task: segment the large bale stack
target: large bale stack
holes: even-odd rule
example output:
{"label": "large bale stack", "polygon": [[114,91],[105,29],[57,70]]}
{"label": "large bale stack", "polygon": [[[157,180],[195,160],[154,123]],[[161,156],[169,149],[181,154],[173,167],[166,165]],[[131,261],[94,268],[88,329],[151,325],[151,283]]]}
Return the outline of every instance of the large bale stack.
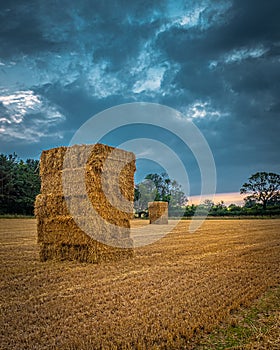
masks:
{"label": "large bale stack", "polygon": [[133,153],[100,144],[92,146],[86,145],[56,148],[42,152],[40,162],[41,194],[37,196],[35,204],[35,214],[37,218],[38,243],[40,244],[40,255],[42,262],[49,259],[70,260],[77,260],[87,262],[96,262],[114,260],[133,256],[133,242],[130,236],[130,220],[133,216],[134,185],[135,157]]}
{"label": "large bale stack", "polygon": [[156,202],[149,202],[148,205],[148,210],[149,214],[150,224],[158,224],[162,225],[164,224],[168,224],[168,203],[166,202],[154,201]]}

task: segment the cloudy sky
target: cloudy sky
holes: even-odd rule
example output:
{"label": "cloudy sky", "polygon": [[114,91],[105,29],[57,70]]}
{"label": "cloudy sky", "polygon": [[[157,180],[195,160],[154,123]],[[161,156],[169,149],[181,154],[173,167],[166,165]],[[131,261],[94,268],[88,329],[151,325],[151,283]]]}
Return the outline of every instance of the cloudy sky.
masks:
{"label": "cloudy sky", "polygon": [[[65,1],[5,0],[0,4],[0,153],[16,153],[22,158],[39,158],[41,150],[68,144],[78,128],[96,113],[120,104],[135,102],[150,102],[162,104],[176,109],[195,123],[208,141],[216,163],[218,192],[236,192],[252,173],[258,171],[268,171],[279,172],[280,80],[280,0],[274,0],[157,0],[153,1],[139,0],[100,1],[95,0]],[[198,187],[194,186],[193,193],[197,195]]]}

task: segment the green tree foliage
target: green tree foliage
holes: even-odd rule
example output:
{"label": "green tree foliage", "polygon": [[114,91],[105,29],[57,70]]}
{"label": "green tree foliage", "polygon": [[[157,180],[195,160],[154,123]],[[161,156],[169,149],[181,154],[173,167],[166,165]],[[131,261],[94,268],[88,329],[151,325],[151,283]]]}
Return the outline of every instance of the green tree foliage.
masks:
{"label": "green tree foliage", "polygon": [[243,209],[242,207],[235,204],[230,204],[227,208],[228,215],[231,216],[238,216],[242,215],[242,211]]}
{"label": "green tree foliage", "polygon": [[19,160],[15,154],[9,155],[0,154],[0,214],[10,214],[33,215],[35,196],[39,193],[40,189],[39,164],[39,160],[28,159],[27,161]]}
{"label": "green tree foliage", "polygon": [[137,213],[143,213],[147,210],[149,202],[154,201],[154,200],[157,196],[157,190],[154,184],[151,180],[147,179],[135,186],[134,207]]}
{"label": "green tree foliage", "polygon": [[248,180],[248,182],[244,183],[240,190],[240,194],[249,194],[245,199],[245,201],[251,204],[254,203],[261,203],[263,210],[266,210],[268,204],[278,204],[280,195],[280,175],[275,173],[257,172],[251,176]]}
{"label": "green tree foliage", "polygon": [[149,174],[144,178],[147,180],[151,180],[154,184],[156,191],[155,201],[163,201],[168,202],[172,206],[182,206],[187,202],[187,198],[185,194],[182,189],[181,185],[175,180],[170,179],[166,173],[160,174]]}
{"label": "green tree foliage", "polygon": [[169,214],[172,216],[182,216],[184,212],[184,208],[181,207],[187,203],[187,198],[183,191],[181,186],[174,180],[170,179],[166,173],[160,174],[148,174],[145,178],[145,180],[136,186],[135,191],[135,209],[137,213],[141,213],[147,210],[148,206],[148,202],[155,201],[164,201],[169,203]]}
{"label": "green tree foliage", "polygon": [[227,207],[222,200],[221,202],[212,205],[209,212],[211,216],[223,216],[227,215],[228,208]]}
{"label": "green tree foliage", "polygon": [[191,205],[187,205],[185,209],[184,216],[186,217],[190,217],[194,216],[195,212],[196,212],[197,206],[193,204]]}
{"label": "green tree foliage", "polygon": [[210,214],[211,209],[214,207],[214,202],[212,200],[206,199],[205,199],[202,204],[197,205],[195,213],[199,216],[202,216]]}

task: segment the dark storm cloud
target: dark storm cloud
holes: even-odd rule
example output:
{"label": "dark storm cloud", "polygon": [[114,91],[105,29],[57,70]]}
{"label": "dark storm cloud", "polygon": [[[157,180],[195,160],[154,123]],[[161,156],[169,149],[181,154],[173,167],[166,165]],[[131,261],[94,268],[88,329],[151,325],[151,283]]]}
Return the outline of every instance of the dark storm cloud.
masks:
{"label": "dark storm cloud", "polygon": [[64,87],[58,83],[53,85],[49,84],[34,90],[39,94],[44,96],[53,104],[59,107],[59,108],[66,117],[66,119],[61,126],[66,130],[71,130],[68,136],[69,137],[87,120],[96,114],[106,109],[117,105],[119,100],[122,99],[123,103],[128,102],[121,96],[116,95],[111,95],[106,98],[101,99],[99,98],[95,98],[85,89],[77,84],[72,84],[69,86]]}
{"label": "dark storm cloud", "polygon": [[39,18],[37,18],[36,7],[36,1],[25,2],[13,0],[15,1],[8,1],[2,2],[0,9],[0,17],[1,21],[0,32],[0,36],[1,58],[9,58],[19,54],[30,54],[44,50],[49,50],[54,48],[54,43],[46,39],[41,28],[41,23]]}
{"label": "dark storm cloud", "polygon": [[[179,63],[181,68],[174,79],[174,83],[194,99],[203,100],[209,98],[212,104],[228,114],[227,118],[216,123],[207,119],[197,122],[204,130],[209,140],[217,150],[217,158],[219,155],[218,144],[222,145],[222,139],[227,149],[231,149],[237,160],[253,162],[267,154],[269,159],[273,153],[273,149],[279,142],[277,135],[279,128],[279,117],[276,116],[280,89],[279,49],[280,35],[280,23],[279,19],[280,7],[279,1],[272,1],[268,3],[260,1],[235,1],[225,14],[224,20],[213,23],[208,30],[203,30],[198,26],[191,28],[172,27],[158,36],[158,45],[169,59]],[[201,13],[200,22],[211,24],[211,8]],[[254,145],[254,147],[247,147],[244,157],[249,159],[241,158],[236,143],[243,145]],[[214,134],[210,132],[216,124],[218,127]],[[231,145],[226,141],[231,140]],[[222,161],[222,157],[217,162]]]}
{"label": "dark storm cloud", "polygon": [[[261,42],[270,46],[274,41],[279,41],[280,31],[280,23],[279,19],[280,3],[278,0],[273,0],[268,3],[260,0],[256,0],[241,1],[233,1],[231,6],[228,11],[224,14],[223,19],[211,24],[212,16],[211,6],[205,9],[201,14],[200,19],[201,26],[190,28],[173,27],[168,31],[162,33],[159,40],[162,47],[166,48],[169,55],[176,60],[184,62],[187,58],[191,59],[198,58],[202,61],[212,59],[223,52],[244,46],[253,46]],[[211,25],[207,30],[202,30],[203,23]]]}
{"label": "dark storm cloud", "polygon": [[[268,51],[263,55],[270,60],[279,55],[280,25],[279,17],[280,7],[280,3],[273,1],[271,3],[274,7],[265,5],[265,12],[262,6],[257,6],[259,1],[254,1],[254,5],[250,10],[254,13],[250,15],[249,9],[243,8],[240,15],[236,8],[231,8],[227,14],[229,21],[212,27],[207,31],[203,31],[198,27],[189,29],[175,27],[160,34],[158,38],[158,45],[166,54],[168,58],[180,63],[183,66],[175,80],[181,80],[181,85],[198,91],[207,89],[207,83],[213,86],[213,91],[219,89],[217,78],[226,82],[233,70],[238,78],[247,74],[248,78],[247,68],[252,71],[256,68],[261,68],[261,77],[262,81],[257,82],[259,70],[254,70],[255,80],[254,86],[258,89],[258,85],[268,84],[278,79],[278,76],[274,77],[268,76],[263,80],[263,72],[268,69],[269,76],[272,70],[279,75],[279,62],[259,60],[250,65],[250,58],[243,57],[244,61],[237,65],[227,65],[220,61],[221,69],[209,70],[209,64],[214,60],[219,60],[223,58],[222,56],[228,54],[233,54],[235,50],[245,48],[249,50],[262,45]],[[258,36],[259,29],[255,31],[255,26],[258,26],[254,22],[265,31]],[[264,22],[264,26],[259,24]],[[246,54],[246,51],[240,55]],[[252,32],[251,25],[254,29]]]}
{"label": "dark storm cloud", "polygon": [[227,26],[225,27],[220,36],[220,42],[225,43],[230,40],[231,45],[238,45],[243,44],[247,45],[255,42],[264,41],[270,42],[275,40],[279,40],[280,26],[279,18],[280,4],[278,0],[272,0],[268,2],[257,0],[258,1],[250,0],[246,1],[238,0],[237,1],[233,1],[231,11],[233,18]]}
{"label": "dark storm cloud", "polygon": [[227,176],[231,179],[228,185],[218,181],[218,189],[233,191],[238,190],[240,179],[259,169],[275,171],[279,168],[279,158],[276,150],[280,147],[278,135],[279,131],[280,53],[280,2],[276,0],[266,2],[259,0],[212,1],[204,0],[152,1],[99,1],[95,0],[71,1],[13,1],[2,2],[0,9],[0,135],[5,143],[0,149],[6,152],[18,149],[33,155],[32,148],[47,148],[68,143],[72,135],[88,118],[105,109],[124,102],[145,101],[161,103],[177,109],[193,120],[204,134],[210,145],[215,157],[219,179]]}
{"label": "dark storm cloud", "polygon": [[106,59],[120,67],[120,61],[125,62],[126,58],[135,53],[142,40],[147,40],[154,29],[154,21],[158,20],[161,1],[154,1],[154,3],[121,1],[114,2],[90,1],[75,2],[63,1],[51,1],[38,3],[37,1],[8,1],[2,4],[1,13],[1,23],[0,34],[2,58],[11,58],[18,54],[35,54],[42,51],[55,52],[60,52],[72,50],[85,50],[92,53],[93,60]]}

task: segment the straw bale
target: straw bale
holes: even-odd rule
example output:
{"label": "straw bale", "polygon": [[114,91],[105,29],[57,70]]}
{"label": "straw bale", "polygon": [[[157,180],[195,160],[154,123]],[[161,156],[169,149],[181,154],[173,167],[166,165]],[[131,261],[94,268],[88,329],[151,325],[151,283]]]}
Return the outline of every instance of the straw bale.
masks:
{"label": "straw bale", "polygon": [[51,259],[56,260],[76,260],[82,262],[88,262],[95,263],[99,262],[98,259],[96,249],[94,245],[88,245],[90,244],[83,245],[79,245],[75,244],[71,245],[69,244],[47,243],[41,243],[40,246],[40,261],[46,261]]}
{"label": "straw bale", "polygon": [[41,177],[43,176],[50,171],[54,171],[62,170],[63,168],[63,162],[65,154],[67,150],[67,147],[58,147],[60,148],[56,148],[49,150],[43,151],[40,158],[40,173]]}
{"label": "straw bale", "polygon": [[[105,161],[110,163],[112,167],[119,167],[119,162],[129,163],[130,162],[134,162],[135,158],[134,154],[132,152],[128,152],[105,145],[101,144],[94,145],[75,145],[71,147],[60,147],[47,150],[42,152],[40,160],[40,172],[41,177],[50,172],[54,172],[68,168],[74,169],[82,167],[86,164],[90,167],[101,170],[103,167]],[[66,153],[68,155],[65,161]]]}
{"label": "straw bale", "polygon": [[[77,195],[86,194],[86,192],[90,192],[98,188],[102,191],[102,182],[104,185],[104,182],[109,186],[115,185],[121,188],[124,196],[129,200],[133,201],[134,195],[134,189],[130,184],[134,181],[135,163],[135,159],[128,164],[127,164],[122,160],[118,160],[118,167],[111,165],[111,160],[106,160],[106,169],[103,170],[100,164],[98,168],[86,163],[85,167],[75,168],[70,168],[58,169],[53,168],[43,173],[41,172],[41,194],[57,193],[61,193],[71,190],[71,195]],[[84,187],[80,179],[85,179],[86,185],[86,190]],[[63,177],[65,181],[63,189]]]}
{"label": "straw bale", "polygon": [[[115,240],[116,245],[123,245],[123,240],[130,237],[130,232],[129,221],[123,221],[123,226],[113,225],[105,226],[104,223],[100,217],[87,218],[83,216],[74,218],[71,216],[59,216],[52,218],[40,218],[40,227],[38,224],[38,238],[39,242],[52,243],[58,242],[68,244],[88,244],[92,239],[92,237],[96,237],[98,240],[102,240],[107,242]],[[83,229],[87,231],[88,235],[83,230]]]}
{"label": "straw bale", "polygon": [[[108,201],[103,192],[97,192],[86,196],[86,195],[66,197],[62,195],[55,195],[51,194],[45,195],[38,195],[35,202],[35,215],[38,217],[51,217],[67,215],[71,213],[76,216],[80,216],[83,215],[89,217],[96,213],[97,214],[111,223],[126,227],[126,224],[122,224],[123,221],[127,221],[133,219],[133,206],[131,202],[125,202],[120,210],[115,207]],[[117,199],[119,203],[119,198],[117,198]]]}
{"label": "straw bale", "polygon": [[168,204],[167,202],[163,202],[158,201],[154,202],[149,202],[148,205],[148,210],[149,214],[150,224],[168,224]]}
{"label": "straw bale", "polygon": [[67,259],[94,262],[116,259],[122,257],[130,257],[133,253],[133,242],[130,236],[130,221],[133,217],[135,157],[133,153],[128,152],[105,145],[98,144],[96,145],[76,145],[69,148],[61,147],[42,152],[40,163],[41,187],[41,194],[37,196],[35,204],[35,212],[37,219],[38,241],[41,248],[41,260],[56,259],[62,260]]}
{"label": "straw bale", "polygon": [[40,194],[36,197],[35,204],[35,213],[36,217],[41,217],[39,218],[48,217],[59,215],[69,215],[67,204],[63,195],[58,195],[50,194],[46,195]]}
{"label": "straw bale", "polygon": [[55,260],[59,260],[61,261],[66,260],[84,262],[95,263],[115,261],[119,260],[133,257],[133,250],[124,248],[114,248],[110,246],[105,245],[101,245],[97,242],[93,242],[95,243],[84,245],[55,244],[50,243],[46,243],[40,244],[40,261]]}

